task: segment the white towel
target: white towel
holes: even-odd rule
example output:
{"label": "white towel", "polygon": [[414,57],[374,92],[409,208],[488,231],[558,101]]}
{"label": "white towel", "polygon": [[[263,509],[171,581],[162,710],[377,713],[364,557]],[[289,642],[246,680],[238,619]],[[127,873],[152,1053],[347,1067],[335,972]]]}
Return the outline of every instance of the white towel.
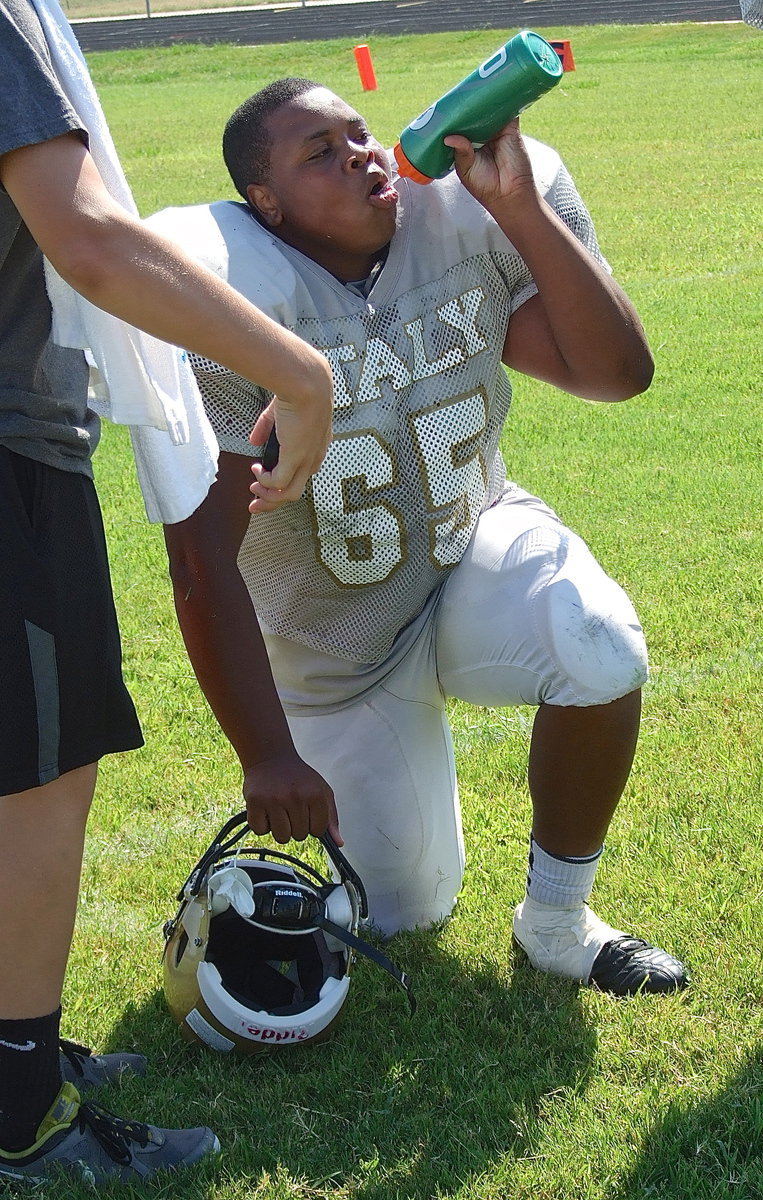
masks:
{"label": "white towel", "polygon": [[[93,306],[69,286],[45,260],[46,282],[53,312],[52,337],[58,344],[87,350],[97,370],[98,385],[90,390],[93,409],[115,422],[130,425],[138,476],[149,520],[174,523],[190,515],[203,500],[216,475],[218,448],[185,352],[148,335]],[[89,150],[111,196],[134,216],[138,214],[83,56],[57,0],[32,0],[40,21],[59,83],[89,136]]]}

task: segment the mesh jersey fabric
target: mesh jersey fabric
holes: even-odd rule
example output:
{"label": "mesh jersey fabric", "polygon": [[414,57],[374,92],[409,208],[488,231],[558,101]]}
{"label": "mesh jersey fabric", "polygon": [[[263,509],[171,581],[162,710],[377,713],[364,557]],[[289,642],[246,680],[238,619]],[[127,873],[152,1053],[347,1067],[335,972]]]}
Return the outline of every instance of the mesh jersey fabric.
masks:
{"label": "mesh jersey fabric", "polygon": [[[330,654],[364,663],[380,662],[463,555],[480,513],[500,496],[506,479],[498,444],[511,401],[511,387],[501,359],[509,318],[536,290],[528,268],[496,223],[453,174],[426,187],[395,178],[400,197],[398,225],[384,266],[365,299],[349,289],[322,268],[260,227],[244,205],[231,202],[158,213],[149,223],[167,232],[276,320],[323,352],[332,366],[335,387],[333,440],[324,462],[300,501],[252,518],[237,559],[257,612],[273,632]],[[251,455],[248,432],[270,395],[208,360],[191,358],[208,414],[223,451]],[[526,138],[539,190],[582,243],[605,266],[588,212],[556,151]]]}

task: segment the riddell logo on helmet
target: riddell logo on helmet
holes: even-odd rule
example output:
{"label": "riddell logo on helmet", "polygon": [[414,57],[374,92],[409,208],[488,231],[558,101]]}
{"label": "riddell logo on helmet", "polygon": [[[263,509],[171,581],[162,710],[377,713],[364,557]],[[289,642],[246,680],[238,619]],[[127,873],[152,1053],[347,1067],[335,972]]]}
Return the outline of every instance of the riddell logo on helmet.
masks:
{"label": "riddell logo on helmet", "polygon": [[254,1040],[278,1042],[290,1041],[291,1042],[307,1040],[310,1034],[304,1027],[277,1030],[270,1028],[264,1028],[251,1025],[244,1026],[246,1034]]}

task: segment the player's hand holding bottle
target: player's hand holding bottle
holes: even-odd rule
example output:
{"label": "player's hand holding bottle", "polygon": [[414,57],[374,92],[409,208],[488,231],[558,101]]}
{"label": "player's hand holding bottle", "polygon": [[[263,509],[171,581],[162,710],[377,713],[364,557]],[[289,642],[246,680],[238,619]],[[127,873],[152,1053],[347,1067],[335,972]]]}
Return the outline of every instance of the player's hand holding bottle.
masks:
{"label": "player's hand holding bottle", "polygon": [[480,148],[476,148],[468,138],[455,134],[444,138],[445,144],[453,148],[455,169],[467,190],[490,212],[495,205],[537,197],[530,160],[519,129],[519,118],[514,118],[496,136]]}

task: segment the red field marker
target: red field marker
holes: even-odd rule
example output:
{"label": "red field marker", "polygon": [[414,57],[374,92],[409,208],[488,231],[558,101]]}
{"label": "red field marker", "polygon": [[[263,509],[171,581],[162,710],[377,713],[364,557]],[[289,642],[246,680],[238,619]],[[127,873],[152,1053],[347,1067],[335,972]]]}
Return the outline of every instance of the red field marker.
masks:
{"label": "red field marker", "polygon": [[575,70],[575,64],[569,40],[550,40],[550,44],[556,52],[561,60],[564,72]]}
{"label": "red field marker", "polygon": [[364,44],[354,47],[354,53],[359,73],[362,86],[364,91],[377,90],[377,83],[371,57],[369,46]]}

